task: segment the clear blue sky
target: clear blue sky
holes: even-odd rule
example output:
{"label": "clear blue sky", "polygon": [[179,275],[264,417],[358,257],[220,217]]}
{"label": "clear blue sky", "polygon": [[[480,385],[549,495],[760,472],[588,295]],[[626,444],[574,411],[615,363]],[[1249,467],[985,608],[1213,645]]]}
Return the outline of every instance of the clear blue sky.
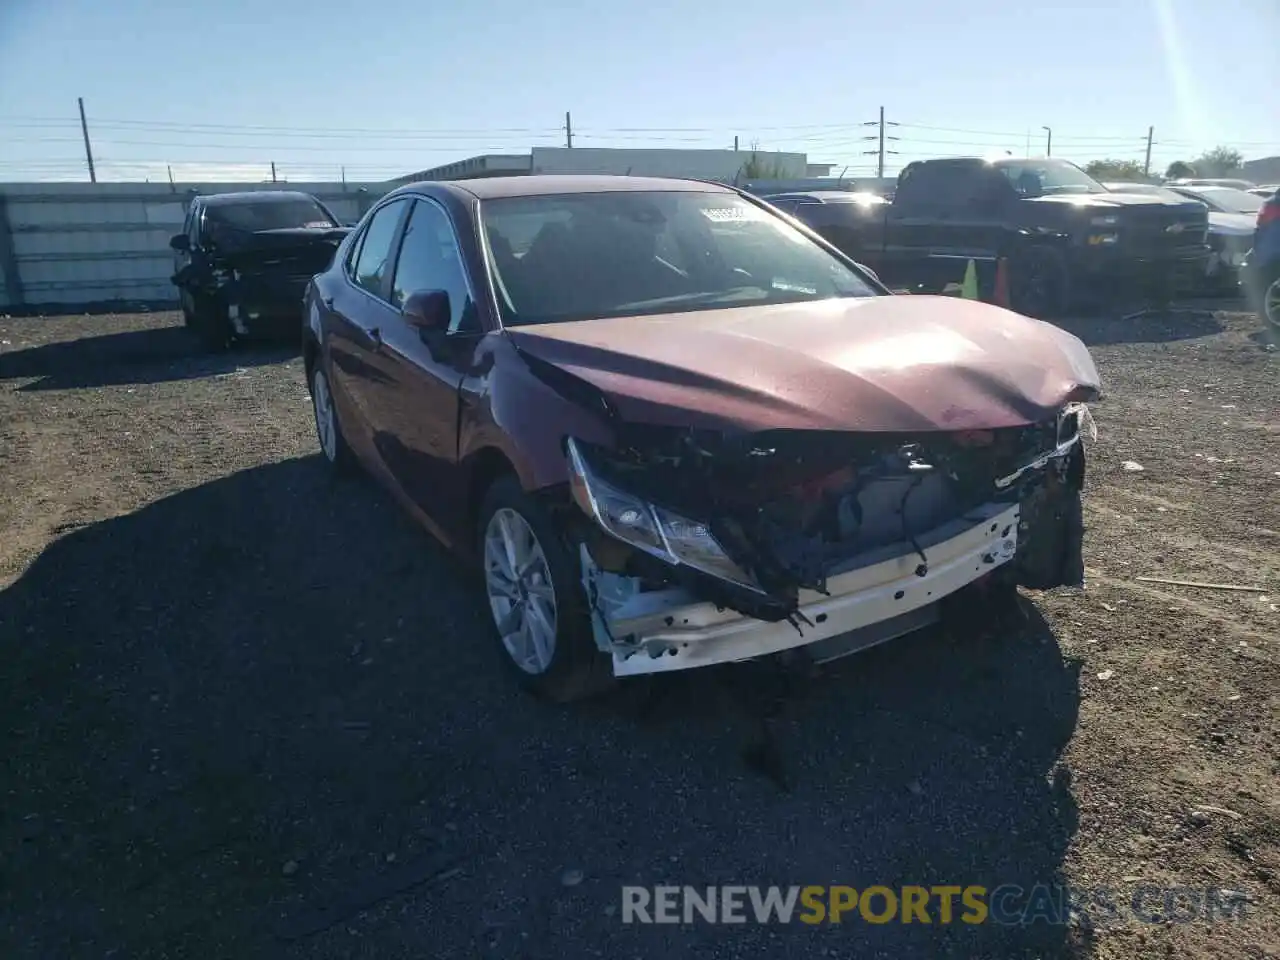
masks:
{"label": "clear blue sky", "polygon": [[1153,168],[1221,143],[1236,146],[1248,158],[1280,154],[1280,2],[1273,0],[902,0],[887,3],[670,0],[567,2],[563,0],[487,0],[449,5],[429,0],[202,0],[0,0],[0,180],[84,176],[75,98],[84,96],[101,177],[162,178],[168,162],[182,178],[265,176],[272,159],[290,179],[321,178],[379,179],[480,153],[562,144],[564,112],[572,111],[576,146],[731,146],[734,138],[871,173],[863,137],[881,105],[898,122],[889,169],[920,156],[1003,151],[1043,153],[1045,125],[1053,128],[1054,154],[1080,161],[1106,156],[1141,160],[1149,124],[1157,130]]}

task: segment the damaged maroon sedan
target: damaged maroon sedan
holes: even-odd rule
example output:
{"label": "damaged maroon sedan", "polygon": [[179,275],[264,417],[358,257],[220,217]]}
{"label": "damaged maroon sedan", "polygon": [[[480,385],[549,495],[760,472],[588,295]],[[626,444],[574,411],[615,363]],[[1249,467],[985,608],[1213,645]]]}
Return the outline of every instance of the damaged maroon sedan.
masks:
{"label": "damaged maroon sedan", "polygon": [[814,234],[733,188],[700,182],[616,177],[529,177],[410,184],[387,195],[365,216],[306,294],[305,360],[324,457],[337,469],[362,464],[432,533],[481,571],[505,660],[530,687],[560,700],[588,694],[614,678],[767,656],[796,648],[819,662],[860,650],[936,622],[943,599],[972,586],[1051,588],[1082,583],[1084,433],[1101,383],[1081,341],[1054,326],[971,300],[889,295],[873,276]]}

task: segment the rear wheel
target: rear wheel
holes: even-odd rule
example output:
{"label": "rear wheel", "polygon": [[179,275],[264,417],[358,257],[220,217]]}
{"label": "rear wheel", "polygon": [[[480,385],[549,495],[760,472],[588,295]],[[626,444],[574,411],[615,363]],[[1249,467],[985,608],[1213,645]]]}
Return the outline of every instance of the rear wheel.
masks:
{"label": "rear wheel", "polygon": [[1068,309],[1072,296],[1072,285],[1069,268],[1065,256],[1055,247],[1040,244],[1030,246],[1014,254],[1010,259],[1009,289],[1012,309],[1028,316],[1047,319],[1059,317]]}
{"label": "rear wheel", "polygon": [[317,359],[311,372],[310,384],[317,435],[322,454],[330,467],[337,474],[348,474],[353,472],[355,462],[354,457],[343,436],[338,421],[330,382],[321,360]]}
{"label": "rear wheel", "polygon": [[524,493],[513,477],[502,477],[491,488],[481,509],[477,534],[487,599],[503,660],[523,687],[556,702],[581,700],[601,692],[613,684],[611,663],[594,642],[585,596],[577,573],[578,565],[552,517],[541,503]]}

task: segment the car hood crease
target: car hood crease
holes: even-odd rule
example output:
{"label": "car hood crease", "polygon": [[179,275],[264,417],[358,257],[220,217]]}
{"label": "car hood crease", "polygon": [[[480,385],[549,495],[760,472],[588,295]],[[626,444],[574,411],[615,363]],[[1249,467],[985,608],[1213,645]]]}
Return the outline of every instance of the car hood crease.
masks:
{"label": "car hood crease", "polygon": [[506,330],[518,349],[590,384],[604,394],[625,421],[749,431],[789,429],[889,432],[989,429],[1037,422],[1055,414],[1070,399],[1090,399],[1101,389],[1097,371],[1082,342],[1059,328],[987,304],[944,297],[886,296],[510,327]]}

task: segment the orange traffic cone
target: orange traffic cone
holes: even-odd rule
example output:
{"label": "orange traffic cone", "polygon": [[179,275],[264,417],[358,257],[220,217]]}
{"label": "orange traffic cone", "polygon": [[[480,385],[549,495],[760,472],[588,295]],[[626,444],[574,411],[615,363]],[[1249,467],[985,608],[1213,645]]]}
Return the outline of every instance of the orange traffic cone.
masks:
{"label": "orange traffic cone", "polygon": [[1011,309],[1008,269],[1008,262],[1006,258],[1000,258],[997,263],[997,269],[994,287],[994,304],[1007,309]]}
{"label": "orange traffic cone", "polygon": [[980,300],[975,260],[971,259],[968,262],[961,286],[960,296],[965,299]]}

